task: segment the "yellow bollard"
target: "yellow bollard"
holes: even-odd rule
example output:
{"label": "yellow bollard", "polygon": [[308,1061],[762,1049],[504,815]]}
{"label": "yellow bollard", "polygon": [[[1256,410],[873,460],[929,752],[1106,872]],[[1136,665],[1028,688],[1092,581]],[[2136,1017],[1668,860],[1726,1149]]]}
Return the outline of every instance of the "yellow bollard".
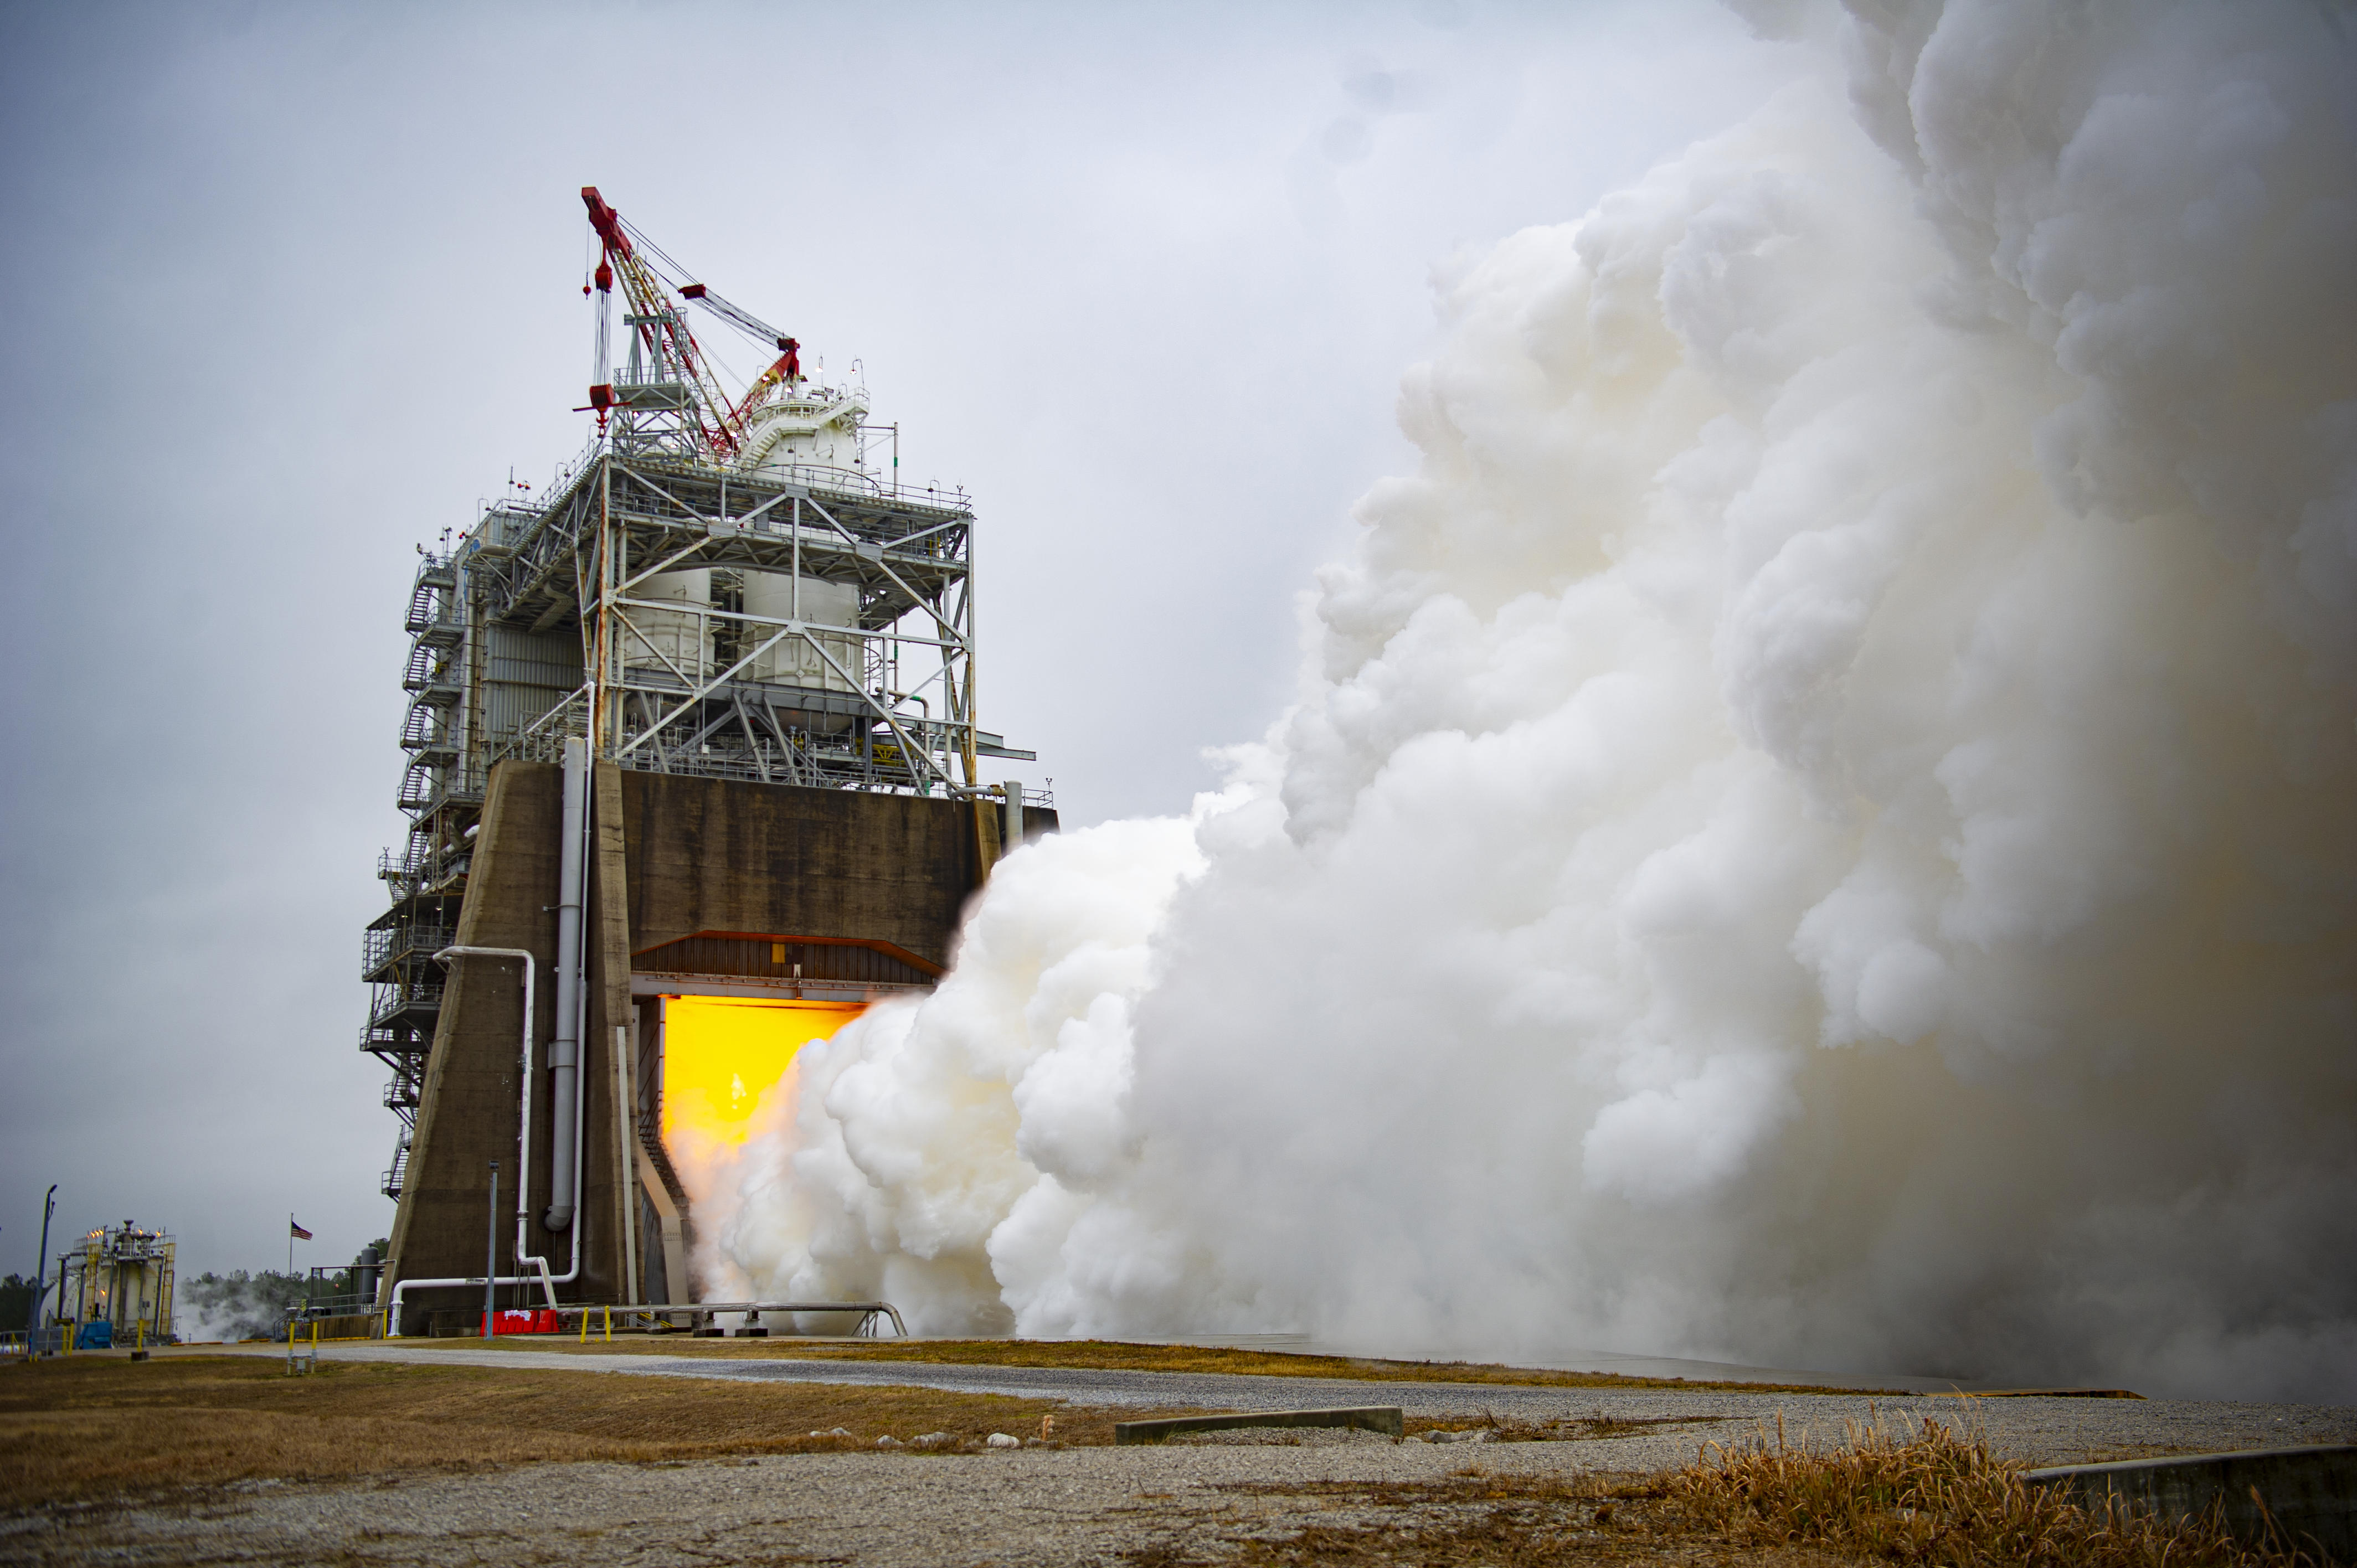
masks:
{"label": "yellow bollard", "polygon": [[586,1308],[580,1313],[580,1343],[587,1345],[587,1313]]}
{"label": "yellow bollard", "polygon": [[604,1319],[604,1338],[606,1342],[610,1343],[612,1338],[611,1317],[611,1310],[609,1305],[603,1308]]}

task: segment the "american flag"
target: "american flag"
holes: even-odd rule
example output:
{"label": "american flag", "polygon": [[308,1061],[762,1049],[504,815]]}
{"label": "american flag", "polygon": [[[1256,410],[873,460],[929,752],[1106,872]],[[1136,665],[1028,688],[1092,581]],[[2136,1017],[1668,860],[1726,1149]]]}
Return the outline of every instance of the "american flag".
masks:
{"label": "american flag", "polygon": [[290,1219],[290,1239],[308,1240],[313,1239],[311,1232],[296,1224]]}

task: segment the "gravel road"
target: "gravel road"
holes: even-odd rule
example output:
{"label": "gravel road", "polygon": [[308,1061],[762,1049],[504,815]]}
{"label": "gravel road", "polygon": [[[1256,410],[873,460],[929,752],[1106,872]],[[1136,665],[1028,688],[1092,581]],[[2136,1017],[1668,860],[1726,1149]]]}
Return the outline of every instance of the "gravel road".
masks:
{"label": "gravel road", "polygon": [[[0,1521],[0,1560],[31,1564],[194,1563],[445,1565],[566,1563],[651,1565],[833,1562],[869,1568],[949,1568],[981,1563],[1119,1564],[1126,1553],[1207,1542],[1239,1530],[1281,1529],[1305,1513],[1302,1499],[1222,1489],[1227,1486],[1345,1479],[1436,1480],[1467,1465],[1468,1449],[1367,1438],[1363,1442],[1272,1447],[1222,1445],[1018,1451],[952,1456],[816,1455],[708,1462],[673,1467],[585,1464],[552,1465],[485,1476],[406,1479],[331,1487],[250,1487],[225,1502],[188,1510],[145,1509],[101,1519]],[[1525,1471],[1560,1466],[1565,1444],[1489,1444],[1478,1452],[1494,1469]],[[1328,1523],[1338,1515],[1309,1505]]]}
{"label": "gravel road", "polygon": [[[928,1388],[1061,1401],[1091,1406],[1275,1410],[1372,1404],[1398,1405],[1410,1419],[1520,1422],[1533,1423],[1603,1415],[1624,1422],[1708,1416],[1715,1430],[1744,1434],[1784,1416],[1788,1432],[1838,1436],[1846,1422],[1882,1418],[1912,1427],[1927,1415],[1952,1419],[1966,1405],[2003,1453],[2034,1463],[2062,1464],[2165,1451],[2204,1452],[2246,1447],[2357,1442],[2357,1409],[2175,1401],[2022,1397],[1959,1401],[1953,1397],[1792,1394],[1648,1389],[1588,1389],[1087,1369],[682,1355],[412,1348],[382,1342],[322,1348],[321,1358],[602,1371],[637,1375]],[[1615,1453],[1648,1457],[1621,1461],[1620,1468],[1650,1468],[1691,1458],[1693,1444],[1682,1439],[1661,1457],[1634,1438],[1615,1440]]]}

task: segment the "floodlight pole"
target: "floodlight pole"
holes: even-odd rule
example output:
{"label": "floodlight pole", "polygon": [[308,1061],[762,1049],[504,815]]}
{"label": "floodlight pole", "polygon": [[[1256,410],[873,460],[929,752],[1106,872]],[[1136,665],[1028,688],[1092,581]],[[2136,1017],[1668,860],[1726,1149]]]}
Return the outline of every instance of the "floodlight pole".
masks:
{"label": "floodlight pole", "polygon": [[40,1315],[47,1292],[46,1265],[47,1249],[50,1220],[54,1211],[57,1184],[51,1184],[45,1197],[45,1208],[33,1294],[27,1318],[27,1359],[30,1360],[37,1346]]}

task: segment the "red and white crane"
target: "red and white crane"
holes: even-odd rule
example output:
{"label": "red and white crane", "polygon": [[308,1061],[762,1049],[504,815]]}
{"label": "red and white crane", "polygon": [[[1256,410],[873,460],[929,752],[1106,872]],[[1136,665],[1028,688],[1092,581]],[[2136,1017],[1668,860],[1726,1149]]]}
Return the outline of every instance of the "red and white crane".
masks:
{"label": "red and white crane", "polygon": [[[630,308],[629,318],[649,360],[690,389],[694,408],[684,411],[703,445],[716,456],[732,456],[741,450],[750,415],[780,383],[790,386],[802,379],[798,341],[715,294],[703,283],[668,280],[655,264],[676,275],[684,272],[606,202],[594,186],[580,191],[600,253],[591,283],[584,287],[609,295],[619,277]],[[683,301],[694,300],[751,340],[780,350],[778,358],[755,379],[741,397],[730,401],[720,385],[710,360],[685,322]],[[601,300],[597,317],[595,381],[589,391],[589,407],[597,411],[601,430],[609,409],[628,403],[628,392],[618,394],[610,376],[608,336],[608,310]]]}

